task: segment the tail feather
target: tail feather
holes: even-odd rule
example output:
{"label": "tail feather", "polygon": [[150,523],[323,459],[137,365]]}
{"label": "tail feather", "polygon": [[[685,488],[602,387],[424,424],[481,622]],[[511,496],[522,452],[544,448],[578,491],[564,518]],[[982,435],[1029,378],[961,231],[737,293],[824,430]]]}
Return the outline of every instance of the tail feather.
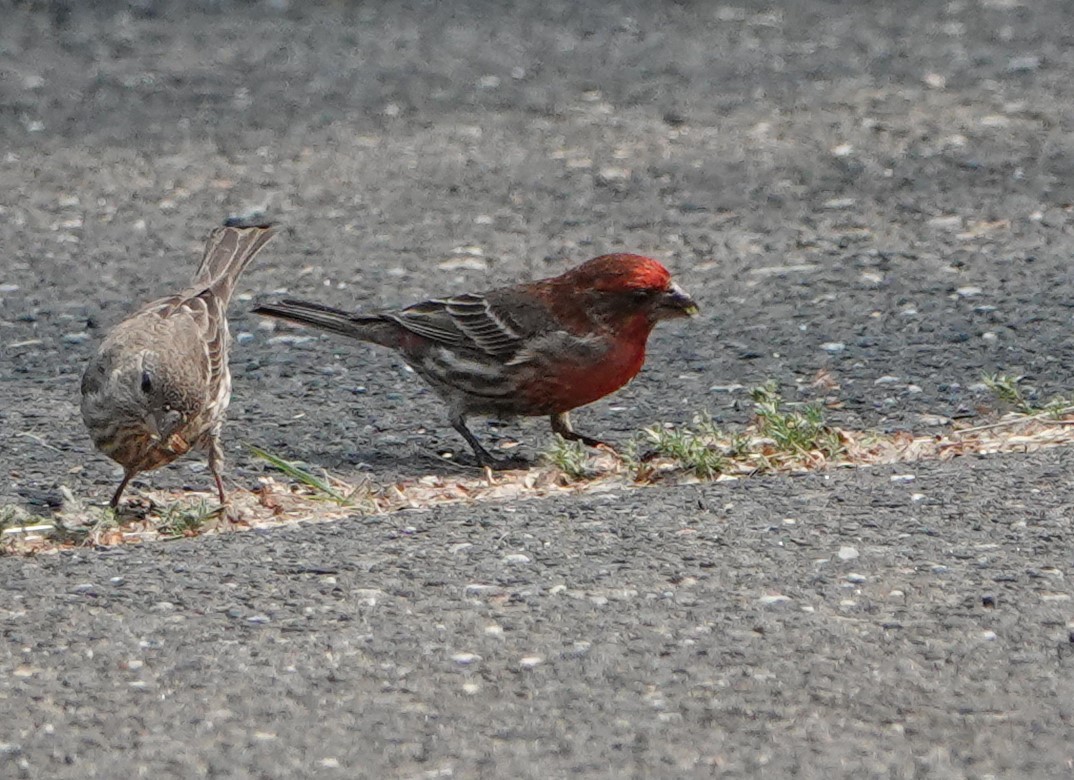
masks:
{"label": "tail feather", "polygon": [[249,227],[219,227],[213,230],[208,239],[202,261],[195,275],[193,283],[195,287],[209,288],[226,303],[230,298],[239,277],[250,262],[274,235],[272,227],[268,225]]}
{"label": "tail feather", "polygon": [[384,343],[383,337],[386,331],[392,329],[392,325],[377,315],[355,315],[339,309],[316,303],[294,300],[283,300],[275,303],[262,304],[253,309],[254,313],[273,317],[351,338],[378,343]]}

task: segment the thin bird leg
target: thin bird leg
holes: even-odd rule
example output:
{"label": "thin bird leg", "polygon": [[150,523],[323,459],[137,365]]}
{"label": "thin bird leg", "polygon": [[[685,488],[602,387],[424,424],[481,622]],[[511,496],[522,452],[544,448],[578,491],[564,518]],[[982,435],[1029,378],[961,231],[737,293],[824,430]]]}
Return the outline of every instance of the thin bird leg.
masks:
{"label": "thin bird leg", "polygon": [[495,468],[497,463],[497,459],[483,447],[466,425],[465,418],[461,416],[451,418],[451,425],[466,441],[471,447],[478,461],[479,465],[488,466]]}
{"label": "thin bird leg", "polygon": [[219,439],[216,435],[210,437],[208,452],[208,466],[213,476],[218,492],[219,499],[221,507],[227,507],[227,498],[221,474],[223,463],[223,454]]}
{"label": "thin bird leg", "polygon": [[514,458],[500,459],[495,457],[484,448],[466,425],[464,417],[452,417],[451,423],[453,428],[460,433],[471,447],[480,465],[495,470],[504,470],[524,468],[531,464],[520,458]]}
{"label": "thin bird leg", "polygon": [[563,413],[553,414],[550,419],[553,432],[557,434],[567,441],[580,441],[585,445],[591,447],[603,447],[613,451],[615,449],[605,442],[576,432],[571,424],[568,411]]}
{"label": "thin bird leg", "polygon": [[137,472],[133,470],[127,469],[118,487],[114,493],[110,501],[109,506],[113,509],[117,508],[121,497],[125,489],[129,482]]}

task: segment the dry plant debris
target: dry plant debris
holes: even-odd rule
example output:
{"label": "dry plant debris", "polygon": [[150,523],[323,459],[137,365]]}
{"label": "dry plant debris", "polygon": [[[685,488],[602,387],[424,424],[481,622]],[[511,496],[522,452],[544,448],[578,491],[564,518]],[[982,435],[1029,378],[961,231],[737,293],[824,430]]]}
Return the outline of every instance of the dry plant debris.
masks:
{"label": "dry plant debris", "polygon": [[1038,411],[1013,394],[1009,400],[1019,409],[989,423],[925,435],[902,432],[888,434],[831,427],[824,422],[822,406],[811,404],[786,404],[772,386],[753,391],[755,420],[740,432],[721,431],[706,415],[699,415],[691,427],[653,426],[618,453],[605,449],[592,450],[557,438],[542,461],[528,470],[417,477],[382,485],[366,480],[354,483],[327,474],[317,475],[278,456],[250,448],[287,479],[263,476],[255,490],[232,490],[234,524],[222,519],[209,493],[146,492],[121,513],[83,503],[66,489],[63,509],[49,517],[34,517],[17,506],[0,507],[0,554],[29,554],[80,546],[104,546],[174,539],[245,528],[368,517],[447,504],[538,499],[555,495],[633,489],[655,484],[683,484],[714,480],[734,480],[767,474],[945,459],[971,454],[1024,453],[1074,443],[1074,408],[1054,402]]}

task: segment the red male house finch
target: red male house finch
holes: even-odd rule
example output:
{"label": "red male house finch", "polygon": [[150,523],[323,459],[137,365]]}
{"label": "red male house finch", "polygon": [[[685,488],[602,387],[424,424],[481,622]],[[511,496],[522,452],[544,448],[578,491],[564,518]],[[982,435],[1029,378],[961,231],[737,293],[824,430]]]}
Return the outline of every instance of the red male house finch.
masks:
{"label": "red male house finch", "polygon": [[648,336],[657,321],[696,314],[698,308],[692,298],[672,282],[668,269],[653,259],[633,254],[613,254],[597,257],[557,277],[481,293],[434,299],[399,310],[367,315],[354,314],[313,303],[290,300],[258,306],[253,311],[392,348],[448,403],[451,425],[466,439],[481,465],[504,467],[512,464],[494,459],[466,426],[466,417],[477,414],[501,417],[550,415],[553,432],[594,447],[602,443],[572,430],[568,411],[603,398],[628,383],[643,366]]}
{"label": "red male house finch", "polygon": [[232,390],[228,359],[229,336],[226,309],[240,274],[273,234],[268,226],[217,228],[210,234],[204,254],[191,286],[176,295],[151,302],[114,328],[102,343],[85,370],[81,385],[83,419],[97,448],[124,467],[124,476],[109,504],[116,507],[125,488],[134,474],[164,466],[194,447],[206,453],[222,506],[227,500],[220,472],[223,458],[219,437]]}

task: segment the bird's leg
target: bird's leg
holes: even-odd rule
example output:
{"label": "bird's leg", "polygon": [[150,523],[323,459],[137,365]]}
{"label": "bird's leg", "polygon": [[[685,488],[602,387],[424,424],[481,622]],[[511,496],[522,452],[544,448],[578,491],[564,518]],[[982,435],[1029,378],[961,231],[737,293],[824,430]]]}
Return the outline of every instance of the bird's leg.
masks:
{"label": "bird's leg", "polygon": [[225,516],[230,520],[234,520],[228,510],[228,502],[221,474],[224,459],[221,444],[217,435],[211,435],[208,448],[208,466],[213,477],[216,486],[221,507],[224,511]]}
{"label": "bird's leg", "polygon": [[498,459],[484,448],[466,425],[465,418],[460,415],[451,419],[452,426],[466,441],[471,447],[480,466],[487,467],[497,470],[501,470],[525,467],[525,462],[520,459]]}
{"label": "bird's leg", "polygon": [[550,419],[553,432],[557,434],[567,441],[580,441],[585,445],[591,447],[602,447],[614,451],[612,446],[602,441],[576,432],[571,424],[568,411],[563,413],[553,414]]}
{"label": "bird's leg", "polygon": [[111,498],[109,505],[112,509],[116,509],[118,507],[120,499],[125,489],[129,482],[137,472],[130,469],[126,469],[123,477],[119,485]]}

